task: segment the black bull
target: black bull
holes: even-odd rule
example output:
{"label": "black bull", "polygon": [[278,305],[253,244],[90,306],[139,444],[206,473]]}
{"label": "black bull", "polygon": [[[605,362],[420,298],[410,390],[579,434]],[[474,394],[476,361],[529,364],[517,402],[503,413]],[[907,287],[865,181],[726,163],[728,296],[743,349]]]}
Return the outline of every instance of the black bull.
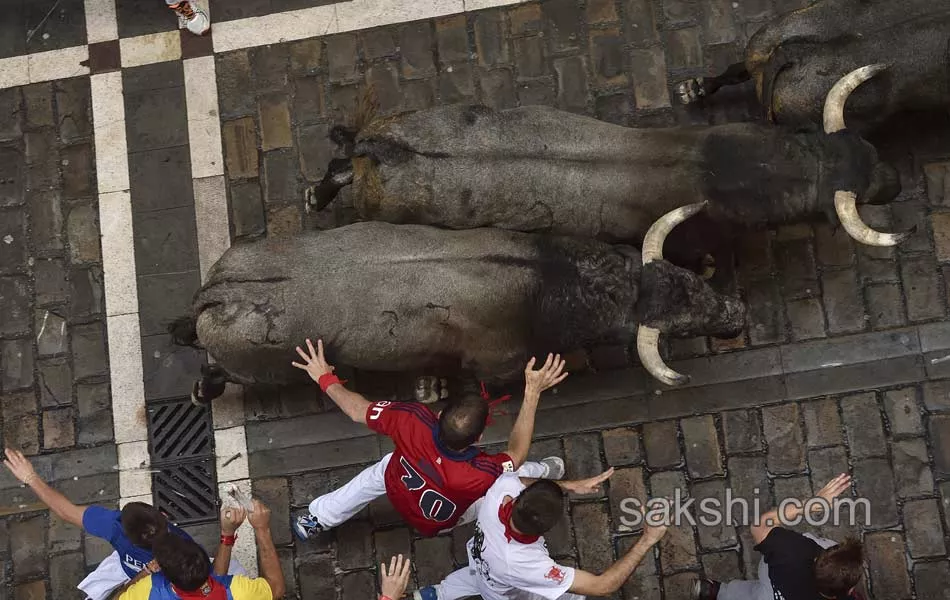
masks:
{"label": "black bull", "polygon": [[849,104],[849,115],[859,121],[873,123],[897,112],[950,108],[950,4],[943,0],[821,0],[811,6],[780,17],[765,25],[749,41],[744,62],[733,66],[720,76],[683,82],[675,86],[681,100],[688,103],[713,93],[723,86],[754,79],[758,98],[772,120],[784,124],[800,125],[821,123],[823,97],[839,77],[863,65],[881,63],[889,65],[889,70],[857,91]]}
{"label": "black bull", "polygon": [[[901,190],[895,170],[879,161],[874,147],[843,128],[843,106],[851,89],[878,72],[872,68],[845,77],[829,94],[829,114],[837,115],[842,125],[826,133],[798,133],[787,129],[749,123],[702,127],[651,129],[626,128],[582,116],[537,106],[498,111],[481,106],[445,106],[373,120],[358,131],[333,130],[349,158],[333,160],[322,182],[308,190],[308,207],[322,208],[350,182],[354,187],[354,204],[362,219],[401,223],[421,223],[457,229],[491,226],[520,231],[555,233],[639,244],[652,221],[677,207],[707,200],[706,218],[717,224],[703,231],[728,239],[735,227],[775,225],[827,216],[836,221],[836,199],[845,190],[858,202],[885,203]],[[878,234],[864,226],[853,209],[837,211],[848,232],[864,243],[890,246],[902,238]],[[676,240],[669,249],[675,261],[688,244]]]}
{"label": "black bull", "polygon": [[646,367],[663,379],[676,384],[684,379],[664,366],[656,350],[657,332],[682,337],[702,335],[735,336],[745,324],[745,307],[740,300],[717,293],[691,271],[676,267],[654,255],[644,267],[637,249],[588,240],[487,229],[451,231],[424,226],[366,222],[326,231],[308,232],[289,239],[272,239],[231,247],[211,269],[207,281],[195,295],[192,314],[177,323],[176,341],[204,347],[231,380],[243,383],[285,384],[301,380],[303,373],[291,366],[295,347],[307,337],[324,339],[330,361],[369,370],[465,369],[488,381],[507,381],[519,375],[530,356],[606,343],[628,343],[642,331],[645,336],[639,343]]}

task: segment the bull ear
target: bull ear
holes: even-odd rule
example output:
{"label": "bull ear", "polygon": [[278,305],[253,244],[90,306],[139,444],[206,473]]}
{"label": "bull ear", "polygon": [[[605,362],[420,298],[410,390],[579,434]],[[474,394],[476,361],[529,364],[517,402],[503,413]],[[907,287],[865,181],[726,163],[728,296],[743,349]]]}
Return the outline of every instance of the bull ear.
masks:
{"label": "bull ear", "polygon": [[[908,232],[896,234],[878,232],[863,222],[857,210],[857,197],[854,192],[845,190],[836,190],[834,197],[835,209],[839,220],[846,231],[852,238],[861,243],[873,246],[893,246],[899,244],[914,232]],[[829,135],[846,130],[844,115],[845,104],[853,91],[863,83],[887,68],[886,64],[874,64],[859,68],[842,77],[832,88],[826,97],[823,116],[824,131]]]}

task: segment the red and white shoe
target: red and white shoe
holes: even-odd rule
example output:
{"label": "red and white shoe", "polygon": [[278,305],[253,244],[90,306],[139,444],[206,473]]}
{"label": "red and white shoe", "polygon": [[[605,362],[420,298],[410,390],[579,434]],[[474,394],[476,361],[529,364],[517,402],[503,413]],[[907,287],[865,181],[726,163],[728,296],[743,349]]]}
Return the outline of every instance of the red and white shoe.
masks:
{"label": "red and white shoe", "polygon": [[211,26],[210,19],[206,12],[188,0],[182,0],[181,2],[170,6],[178,15],[180,25],[196,35],[202,35],[209,31]]}

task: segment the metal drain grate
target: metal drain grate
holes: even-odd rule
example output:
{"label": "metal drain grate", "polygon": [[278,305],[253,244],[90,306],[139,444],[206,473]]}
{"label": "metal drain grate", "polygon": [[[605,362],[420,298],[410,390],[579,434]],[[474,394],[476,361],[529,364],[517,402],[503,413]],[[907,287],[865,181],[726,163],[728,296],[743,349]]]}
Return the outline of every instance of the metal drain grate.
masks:
{"label": "metal drain grate", "polygon": [[150,443],[152,462],[171,461],[210,455],[213,451],[213,430],[209,409],[196,406],[187,400],[162,404],[153,404],[148,407]]}
{"label": "metal drain grate", "polygon": [[217,492],[214,453],[214,437],[210,409],[195,406],[188,398],[173,401],[151,404],[147,408],[148,419],[149,449],[153,474],[153,497],[155,506],[166,513],[172,521],[182,525],[209,521],[217,518]]}
{"label": "metal drain grate", "polygon": [[217,517],[217,491],[214,459],[206,458],[159,468],[159,472],[153,473],[153,497],[156,507],[167,514],[172,522],[182,525],[209,521],[209,519]]}

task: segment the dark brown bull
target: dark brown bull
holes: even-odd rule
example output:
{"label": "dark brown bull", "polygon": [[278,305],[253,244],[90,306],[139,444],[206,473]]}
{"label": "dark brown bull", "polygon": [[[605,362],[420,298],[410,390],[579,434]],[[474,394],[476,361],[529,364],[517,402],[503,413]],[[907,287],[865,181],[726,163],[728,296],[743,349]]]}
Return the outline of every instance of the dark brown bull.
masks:
{"label": "dark brown bull", "polygon": [[890,68],[855,93],[849,104],[849,119],[864,123],[875,123],[897,112],[950,108],[950,4],[944,0],[821,0],[812,5],[780,17],[764,26],[749,41],[744,62],[732,66],[719,76],[688,80],[677,85],[676,90],[683,103],[691,103],[714,93],[723,86],[753,80],[758,98],[773,122],[794,125],[816,124],[820,122],[825,94],[840,77],[864,65],[883,64]]}

